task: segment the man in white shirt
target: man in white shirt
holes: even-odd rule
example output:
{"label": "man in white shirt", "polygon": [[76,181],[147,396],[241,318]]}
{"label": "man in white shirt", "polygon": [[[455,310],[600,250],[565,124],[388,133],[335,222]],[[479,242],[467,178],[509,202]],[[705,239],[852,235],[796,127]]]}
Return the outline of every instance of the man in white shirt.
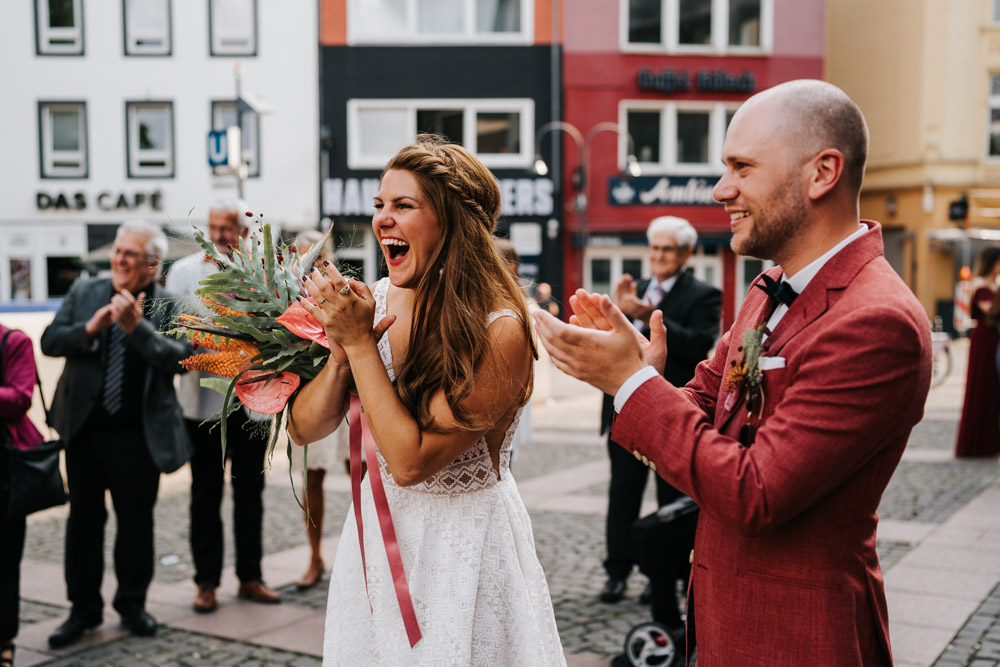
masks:
{"label": "man in white shirt", "polygon": [[665,330],[657,313],[651,317],[652,341],[647,344],[610,300],[580,291],[571,301],[581,328],[536,313],[539,334],[558,368],[615,396],[613,439],[701,506],[689,591],[688,654],[696,644],[698,667],[768,665],[848,667],[892,664],[884,586],[875,546],[878,504],[916,422],[920,420],[930,380],[930,339],[926,312],[884,258],[879,224],[859,219],[859,197],[868,147],[868,130],[860,109],[839,88],[820,81],[791,81],[752,96],[734,115],[722,150],[726,170],[714,191],[730,216],[735,252],[772,260],[781,265],[758,278],[712,359],[699,365],[693,380],[681,389],[670,384],[646,363],[663,364]]}
{"label": "man in white shirt", "polygon": [[[223,526],[221,511],[225,472],[221,464],[221,437],[217,421],[207,421],[221,412],[224,398],[218,392],[200,386],[201,377],[212,377],[197,370],[181,376],[178,397],[183,410],[185,425],[195,448],[190,463],[192,477],[190,539],[195,568],[194,580],[198,588],[193,605],[194,610],[201,613],[213,612],[217,607],[216,590],[220,583],[223,558]],[[264,584],[261,571],[264,475],[263,470],[268,439],[259,430],[248,424],[248,413],[243,409],[231,413],[227,426],[227,458],[231,460],[236,568],[239,597],[263,603],[280,603],[280,594]],[[203,315],[210,313],[195,295],[201,280],[219,271],[206,253],[199,252],[180,259],[171,267],[166,280],[167,289],[184,298],[183,310]],[[246,204],[235,201],[216,204],[209,212],[209,237],[218,251],[231,256],[241,237],[246,238],[249,232]]]}

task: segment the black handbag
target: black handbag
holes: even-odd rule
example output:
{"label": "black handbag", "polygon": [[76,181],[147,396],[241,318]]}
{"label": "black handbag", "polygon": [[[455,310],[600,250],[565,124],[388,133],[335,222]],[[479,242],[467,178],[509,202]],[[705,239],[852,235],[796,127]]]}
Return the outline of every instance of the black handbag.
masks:
{"label": "black handbag", "polygon": [[[2,434],[6,451],[8,475],[7,486],[7,504],[6,515],[8,519],[17,519],[37,511],[64,504],[68,498],[60,468],[60,452],[64,446],[61,439],[44,442],[32,449],[24,450],[12,446],[7,425],[2,423]],[[48,422],[48,410],[45,402],[39,377],[36,369],[36,380],[44,411]],[[0,341],[0,377],[2,377],[3,353],[9,330]]]}

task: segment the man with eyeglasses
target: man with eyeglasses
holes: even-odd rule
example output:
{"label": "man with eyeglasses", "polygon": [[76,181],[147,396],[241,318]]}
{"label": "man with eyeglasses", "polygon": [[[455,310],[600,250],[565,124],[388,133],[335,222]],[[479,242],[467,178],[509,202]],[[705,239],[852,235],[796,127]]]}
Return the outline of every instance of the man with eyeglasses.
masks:
{"label": "man with eyeglasses", "polygon": [[54,395],[50,421],[66,444],[66,466],[70,506],[66,533],[65,576],[71,609],[70,616],[48,639],[54,649],[77,642],[86,630],[102,624],[104,605],[100,590],[104,569],[104,528],[107,518],[105,491],[110,491],[117,524],[114,555],[118,587],[112,604],[124,624],[135,636],[155,635],[157,623],[144,607],[154,568],[154,507],[161,473],[173,472],[189,459],[191,449],[172,381],[181,368],[178,363],[192,352],[189,343],[157,333],[169,327],[175,303],[157,282],[168,244],[162,229],[143,221],[128,221],[119,226],[111,254],[111,278],[83,278],[74,283],[40,342],[45,355],[65,358],[65,366]]}
{"label": "man with eyeglasses", "polygon": [[[697,364],[706,358],[719,333],[722,296],[719,290],[696,279],[686,265],[697,243],[698,233],[687,220],[670,215],[652,219],[647,231],[651,277],[636,282],[631,275],[625,274],[615,288],[613,298],[618,307],[633,320],[633,325],[649,338],[649,319],[654,310],[661,310],[667,330],[667,346],[670,351],[663,374],[666,380],[681,387],[693,377]],[[606,530],[607,558],[603,564],[609,576],[599,598],[606,603],[618,602],[624,597],[627,579],[639,557],[632,549],[632,524],[638,518],[650,468],[610,439],[613,399],[606,394],[603,403],[601,433],[608,432],[608,450],[611,463],[611,474]],[[662,507],[683,495],[657,475],[657,503]],[[673,628],[683,627],[676,604],[668,604],[660,610],[666,624]],[[643,603],[654,602],[654,589],[649,585],[640,598]]]}

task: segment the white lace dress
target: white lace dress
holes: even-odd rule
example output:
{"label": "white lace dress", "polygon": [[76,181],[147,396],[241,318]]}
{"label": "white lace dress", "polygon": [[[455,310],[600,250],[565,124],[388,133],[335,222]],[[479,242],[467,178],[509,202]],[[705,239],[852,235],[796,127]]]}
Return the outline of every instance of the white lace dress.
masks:
{"label": "white lace dress", "polygon": [[[519,413],[507,432],[500,450],[500,480],[494,471],[485,439],[479,441],[459,459],[420,485],[403,488],[395,484],[380,453],[378,459],[422,639],[411,650],[398,605],[377,518],[368,475],[362,483],[361,498],[370,603],[366,591],[353,508],[348,511],[331,576],[324,645],[324,665],[351,666],[520,666],[543,667],[566,664],[557,629],[546,580],[536,554],[530,520],[509,470],[510,443],[518,422]],[[384,315],[388,281],[383,279],[376,287],[377,320]],[[386,335],[379,346],[382,359],[393,380],[391,349]],[[492,313],[491,321],[514,312]]]}

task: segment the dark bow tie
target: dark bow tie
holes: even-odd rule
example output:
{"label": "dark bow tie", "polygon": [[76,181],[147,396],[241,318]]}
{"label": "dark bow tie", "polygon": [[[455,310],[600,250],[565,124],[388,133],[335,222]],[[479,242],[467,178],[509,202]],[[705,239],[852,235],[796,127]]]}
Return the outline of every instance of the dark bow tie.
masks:
{"label": "dark bow tie", "polygon": [[764,273],[760,277],[763,283],[756,283],[756,287],[760,289],[773,299],[790,307],[798,295],[788,282],[783,281],[779,282]]}

